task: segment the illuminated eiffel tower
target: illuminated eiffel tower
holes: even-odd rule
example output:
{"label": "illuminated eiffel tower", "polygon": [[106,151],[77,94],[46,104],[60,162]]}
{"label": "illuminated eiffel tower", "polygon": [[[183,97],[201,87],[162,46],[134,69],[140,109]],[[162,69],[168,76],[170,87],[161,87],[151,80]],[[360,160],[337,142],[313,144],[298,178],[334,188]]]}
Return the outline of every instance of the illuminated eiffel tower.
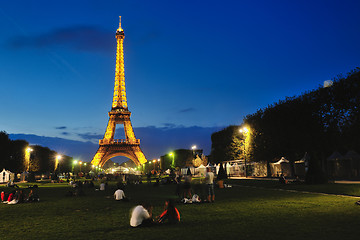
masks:
{"label": "illuminated eiffel tower", "polygon": [[[94,165],[102,167],[109,159],[118,156],[124,156],[132,160],[137,165],[143,164],[147,161],[140,147],[140,140],[136,139],[130,119],[131,112],[128,110],[125,86],[124,62],[123,45],[123,41],[125,37],[124,31],[121,27],[121,18],[120,16],[119,27],[116,32],[117,46],[114,92],[111,111],[109,113],[109,119],[105,134],[102,140],[99,140],[99,147],[91,163]],[[123,124],[125,135],[125,139],[114,139],[115,130],[117,124]]]}

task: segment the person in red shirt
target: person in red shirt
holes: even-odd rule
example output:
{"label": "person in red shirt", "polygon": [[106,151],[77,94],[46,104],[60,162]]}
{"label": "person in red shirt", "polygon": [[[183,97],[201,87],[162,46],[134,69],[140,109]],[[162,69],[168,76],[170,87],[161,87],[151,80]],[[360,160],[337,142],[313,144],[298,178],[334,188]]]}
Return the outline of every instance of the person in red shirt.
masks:
{"label": "person in red shirt", "polygon": [[6,200],[6,194],[3,190],[1,193],[1,200],[2,202]]}
{"label": "person in red shirt", "polygon": [[11,202],[13,200],[15,191],[14,191],[10,193],[8,197],[7,202]]}
{"label": "person in red shirt", "polygon": [[158,215],[157,222],[160,223],[164,223],[167,219],[168,223],[178,223],[180,220],[180,214],[178,210],[175,206],[173,199],[170,199],[165,201],[165,204],[163,213],[159,216]]}

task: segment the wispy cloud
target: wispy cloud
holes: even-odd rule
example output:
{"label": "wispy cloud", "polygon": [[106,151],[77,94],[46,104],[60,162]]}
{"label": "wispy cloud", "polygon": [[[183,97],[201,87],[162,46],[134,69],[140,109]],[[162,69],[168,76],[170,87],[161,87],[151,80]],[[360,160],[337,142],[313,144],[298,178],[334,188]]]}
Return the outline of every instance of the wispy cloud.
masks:
{"label": "wispy cloud", "polygon": [[184,113],[193,112],[195,111],[195,109],[191,107],[189,108],[182,109],[178,112],[180,113]]}
{"label": "wispy cloud", "polygon": [[103,138],[103,135],[100,134],[87,132],[88,133],[78,133],[77,135],[83,139],[87,141],[94,141],[94,140],[98,141],[98,140]]}
{"label": "wispy cloud", "polygon": [[[178,126],[168,123],[163,127],[157,127],[153,126],[143,127],[139,127],[133,128],[137,138],[141,140],[141,148],[148,159],[158,158],[160,156],[166,154],[170,151],[177,149],[189,149],[194,144],[203,149],[205,154],[209,154],[211,149],[211,134],[224,128],[222,127],[202,127],[194,126],[190,127]],[[88,131],[90,132],[78,133],[64,132],[64,136],[68,134],[80,137],[85,141],[74,140],[70,140],[68,138],[58,138],[32,135],[16,134],[10,134],[12,139],[24,139],[30,142],[39,144],[74,157],[81,157],[82,159],[90,161],[94,155],[98,146],[98,140],[103,138],[104,135]]]}
{"label": "wispy cloud", "polygon": [[113,50],[112,48],[115,44],[113,39],[111,36],[112,33],[99,28],[95,26],[76,26],[69,28],[61,28],[42,34],[31,36],[18,36],[14,38],[9,41],[9,45],[14,48],[42,48],[50,46],[59,45],[67,47],[73,49],[81,51],[93,51],[112,52]]}

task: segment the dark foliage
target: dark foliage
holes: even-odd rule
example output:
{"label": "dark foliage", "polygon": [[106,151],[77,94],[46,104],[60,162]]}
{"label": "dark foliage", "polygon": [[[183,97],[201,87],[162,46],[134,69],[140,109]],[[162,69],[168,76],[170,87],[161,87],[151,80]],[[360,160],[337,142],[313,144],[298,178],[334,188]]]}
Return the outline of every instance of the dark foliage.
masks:
{"label": "dark foliage", "polygon": [[230,126],[220,131],[213,133],[211,137],[212,142],[211,157],[211,162],[219,162],[232,160],[236,159],[240,159],[243,152],[243,142],[242,136],[239,132],[239,126]]}
{"label": "dark foliage", "polygon": [[306,179],[308,183],[325,182],[326,178],[324,171],[326,168],[326,158],[334,151],[360,150],[360,141],[353,141],[360,133],[360,68],[348,74],[346,78],[334,79],[332,86],[311,91],[297,97],[288,98],[245,117],[244,122],[252,127],[253,131],[253,155],[256,160],[267,160],[277,158],[284,156],[292,162],[301,159],[305,152],[309,152],[310,160],[308,175]]}
{"label": "dark foliage", "polygon": [[[25,150],[29,145],[28,141],[22,140],[11,140],[6,132],[2,131],[0,134],[0,169],[4,168],[12,172],[17,173],[25,171],[28,168],[25,165]],[[56,152],[46,147],[36,145],[31,147],[33,150],[30,156],[30,171],[33,171],[41,173],[50,172],[54,171],[55,158],[57,154]],[[67,156],[62,156],[62,160],[60,165],[62,171],[70,171],[72,158]]]}
{"label": "dark foliage", "polygon": [[[309,156],[309,170],[306,179],[308,183],[325,182],[326,159],[333,151],[345,152],[352,150],[360,153],[360,141],[354,141],[360,134],[360,67],[345,76],[333,80],[333,85],[328,87],[321,87],[315,90],[307,92],[297,97],[289,97],[245,117],[244,124],[251,127],[251,146],[249,150],[251,154],[251,161],[264,161],[268,163],[285,156],[292,164],[303,157],[306,151]],[[234,146],[234,137],[239,126],[229,126],[229,127],[212,135],[212,161],[235,160],[234,154],[239,152]]]}

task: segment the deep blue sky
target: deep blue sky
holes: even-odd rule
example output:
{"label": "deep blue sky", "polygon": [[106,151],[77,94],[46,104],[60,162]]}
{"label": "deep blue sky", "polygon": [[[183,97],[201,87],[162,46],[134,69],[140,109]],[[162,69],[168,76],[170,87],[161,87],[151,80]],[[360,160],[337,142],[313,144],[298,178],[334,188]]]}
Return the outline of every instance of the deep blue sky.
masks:
{"label": "deep blue sky", "polygon": [[360,1],[315,1],[234,1],[166,1],[149,0],[115,1],[47,1],[3,1],[0,6],[0,82],[0,129],[12,133],[21,133],[86,141],[95,141],[104,135],[113,94],[116,43],[115,32],[118,26],[118,16],[122,15],[122,26],[125,31],[125,72],[128,103],[136,136],[150,149],[148,140],[157,138],[157,132],[173,134],[171,145],[151,146],[152,152],[146,155],[151,159],[173,148],[190,148],[192,144],[202,144],[208,155],[211,140],[194,132],[193,140],[188,135],[185,142],[181,133],[195,126],[209,132],[230,125],[241,124],[244,116],[288,96],[293,96],[318,87],[325,81],[360,66]]}

